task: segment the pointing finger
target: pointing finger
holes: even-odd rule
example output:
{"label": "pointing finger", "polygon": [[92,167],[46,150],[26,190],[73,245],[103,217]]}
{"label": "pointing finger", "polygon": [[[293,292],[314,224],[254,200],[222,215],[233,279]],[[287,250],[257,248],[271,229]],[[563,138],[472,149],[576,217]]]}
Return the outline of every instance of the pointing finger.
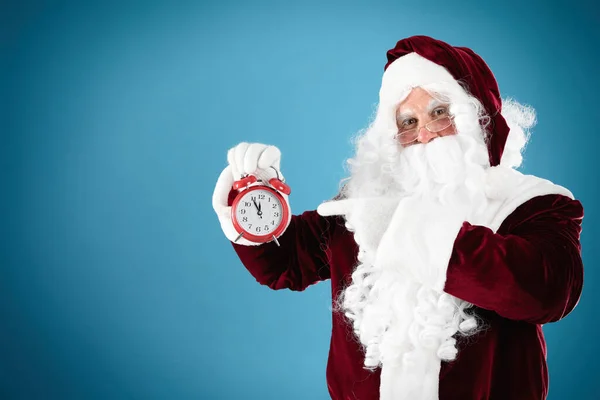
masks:
{"label": "pointing finger", "polygon": [[325,202],[319,205],[317,209],[318,214],[322,216],[345,215],[349,213],[353,206],[353,200],[347,199],[342,200]]}

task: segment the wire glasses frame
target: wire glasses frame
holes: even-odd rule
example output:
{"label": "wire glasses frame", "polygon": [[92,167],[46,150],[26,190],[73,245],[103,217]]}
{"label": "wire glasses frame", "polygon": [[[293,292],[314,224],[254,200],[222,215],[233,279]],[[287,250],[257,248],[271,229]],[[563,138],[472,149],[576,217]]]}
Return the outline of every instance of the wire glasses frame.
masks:
{"label": "wire glasses frame", "polygon": [[[432,121],[424,125],[426,130],[432,133],[438,133],[444,130],[453,125],[453,116],[449,115],[440,118]],[[418,134],[421,128],[413,128],[408,130],[396,133],[394,137],[396,139],[398,139],[401,144],[408,144],[413,142],[418,139]]]}

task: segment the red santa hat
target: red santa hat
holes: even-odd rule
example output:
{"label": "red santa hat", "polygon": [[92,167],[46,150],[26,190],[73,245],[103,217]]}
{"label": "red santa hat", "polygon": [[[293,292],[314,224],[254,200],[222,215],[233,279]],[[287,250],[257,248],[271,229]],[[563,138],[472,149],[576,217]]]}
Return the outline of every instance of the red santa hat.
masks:
{"label": "red santa hat", "polygon": [[487,129],[488,133],[487,143],[491,167],[499,165],[510,129],[501,112],[502,102],[496,80],[492,72],[482,58],[470,49],[465,47],[454,47],[442,41],[426,36],[414,36],[398,41],[395,47],[387,52],[388,61],[384,68],[383,84],[380,93],[382,99],[394,95],[394,89],[407,84],[414,87],[439,82],[446,82],[454,84],[461,82],[468,91],[481,102],[487,114],[490,118],[490,123]]}

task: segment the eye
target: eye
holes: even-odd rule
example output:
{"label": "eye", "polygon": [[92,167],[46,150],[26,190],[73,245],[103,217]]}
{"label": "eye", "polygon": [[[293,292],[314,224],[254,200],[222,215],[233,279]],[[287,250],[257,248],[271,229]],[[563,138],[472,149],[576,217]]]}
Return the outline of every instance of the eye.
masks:
{"label": "eye", "polygon": [[405,119],[402,123],[402,127],[405,128],[409,127],[417,123],[417,119],[413,118],[407,118],[409,119]]}
{"label": "eye", "polygon": [[442,116],[447,114],[448,112],[446,107],[441,107],[434,109],[433,114],[433,115],[437,117],[438,116]]}

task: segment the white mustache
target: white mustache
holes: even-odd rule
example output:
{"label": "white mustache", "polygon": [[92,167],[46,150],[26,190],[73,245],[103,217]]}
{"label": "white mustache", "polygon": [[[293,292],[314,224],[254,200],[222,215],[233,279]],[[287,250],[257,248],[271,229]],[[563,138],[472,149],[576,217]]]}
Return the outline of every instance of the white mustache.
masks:
{"label": "white mustache", "polygon": [[465,159],[466,153],[462,148],[458,138],[454,136],[436,138],[431,143],[414,145],[403,149],[399,155],[398,162],[392,167],[394,180],[399,187],[401,191],[410,193],[419,192],[432,192],[437,187],[445,185],[458,185],[466,179],[467,160]]}

